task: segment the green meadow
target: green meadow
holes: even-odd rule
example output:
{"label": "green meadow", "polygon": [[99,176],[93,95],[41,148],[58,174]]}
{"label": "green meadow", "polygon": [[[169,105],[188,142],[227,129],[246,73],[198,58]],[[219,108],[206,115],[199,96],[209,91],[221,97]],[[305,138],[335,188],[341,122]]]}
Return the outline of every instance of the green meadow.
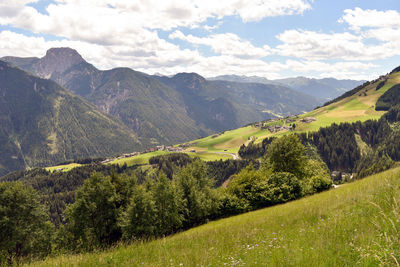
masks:
{"label": "green meadow", "polygon": [[396,266],[400,260],[400,225],[400,167],[319,194],[284,204],[212,222],[168,237],[150,241],[137,241],[129,245],[122,244],[110,250],[78,255],[64,255],[31,264],[33,266],[245,266]]}
{"label": "green meadow", "polygon": [[64,172],[70,171],[72,169],[76,167],[82,166],[82,164],[75,163],[71,163],[69,164],[59,165],[45,168],[47,171],[52,172],[56,171],[60,171],[60,170]]}

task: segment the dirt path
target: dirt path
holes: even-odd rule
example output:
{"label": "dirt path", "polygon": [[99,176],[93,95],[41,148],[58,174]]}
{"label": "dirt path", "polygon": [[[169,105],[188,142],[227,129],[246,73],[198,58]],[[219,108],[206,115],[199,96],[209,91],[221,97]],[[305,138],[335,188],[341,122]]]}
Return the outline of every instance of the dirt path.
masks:
{"label": "dirt path", "polygon": [[210,152],[212,153],[225,155],[229,155],[233,157],[234,161],[235,160],[239,158],[237,154],[233,153],[223,152]]}

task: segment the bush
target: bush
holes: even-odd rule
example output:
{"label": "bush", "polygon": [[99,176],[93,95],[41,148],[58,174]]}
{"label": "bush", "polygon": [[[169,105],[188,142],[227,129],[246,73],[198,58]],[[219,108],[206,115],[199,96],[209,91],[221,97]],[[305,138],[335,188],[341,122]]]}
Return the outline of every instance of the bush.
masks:
{"label": "bush", "polygon": [[274,204],[283,203],[287,202],[291,200],[294,200],[302,196],[302,188],[300,182],[292,173],[282,172],[277,172],[279,173],[274,173],[269,177],[267,181],[268,189],[268,197],[270,200],[270,204]]}

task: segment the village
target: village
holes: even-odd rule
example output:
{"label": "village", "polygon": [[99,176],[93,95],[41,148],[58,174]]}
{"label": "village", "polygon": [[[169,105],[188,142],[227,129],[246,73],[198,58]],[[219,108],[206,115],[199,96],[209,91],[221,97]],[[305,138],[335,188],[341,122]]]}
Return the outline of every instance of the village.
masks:
{"label": "village", "polygon": [[176,146],[169,146],[161,145],[150,148],[147,149],[141,152],[136,152],[126,153],[114,158],[108,158],[103,161],[101,161],[102,165],[113,161],[119,159],[127,158],[136,156],[157,151],[177,152],[183,152],[185,148],[195,145],[195,143],[183,143],[185,144],[180,144]]}
{"label": "village", "polygon": [[[278,124],[270,125],[268,125],[272,122],[280,122],[281,119],[272,119],[254,124],[254,127],[260,128],[262,130],[268,129],[271,133],[274,133],[286,130],[292,131],[290,130],[295,130],[296,126],[295,121],[297,120],[298,116],[294,116],[296,117],[288,117],[283,119],[283,125]],[[316,121],[316,118],[312,117],[305,117],[300,120],[300,122],[306,123],[310,123]]]}

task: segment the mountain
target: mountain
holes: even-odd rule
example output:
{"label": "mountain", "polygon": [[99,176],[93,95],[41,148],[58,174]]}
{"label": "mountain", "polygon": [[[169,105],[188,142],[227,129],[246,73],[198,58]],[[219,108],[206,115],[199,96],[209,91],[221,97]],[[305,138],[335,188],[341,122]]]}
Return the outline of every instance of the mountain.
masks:
{"label": "mountain", "polygon": [[6,57],[2,59],[43,78],[50,78],[74,93],[94,104],[102,111],[119,118],[123,123],[135,132],[143,145],[150,146],[157,144],[172,144],[191,140],[220,131],[233,128],[259,120],[303,112],[311,109],[322,103],[315,99],[280,85],[248,84],[219,81],[211,82],[196,74],[188,74],[184,73],[169,77],[152,76],[126,68],[117,68],[105,71],[99,70],[84,60],[75,50],[68,48],[51,48],[43,58],[28,58]]}
{"label": "mountain", "polygon": [[207,78],[208,80],[213,81],[217,80],[226,81],[236,82],[247,83],[254,83],[273,84],[277,84],[272,80],[270,80],[264,77],[255,76],[235,75],[221,75],[219,76]]}
{"label": "mountain", "polygon": [[97,157],[137,150],[143,147],[134,134],[125,126],[120,121],[103,114],[91,104],[79,97],[72,94],[52,81],[36,77],[18,68],[12,67],[6,62],[0,61],[0,152],[0,174],[4,174],[10,171],[27,168],[34,166],[45,166],[69,159],[78,158]]}
{"label": "mountain", "polygon": [[262,77],[252,76],[224,75],[220,76],[209,78],[209,80],[221,80],[238,82],[255,83],[273,84],[286,86],[291,88],[299,92],[310,95],[316,98],[320,99],[324,101],[332,99],[357,86],[365,82],[366,81],[350,80],[340,80],[333,78],[314,79],[314,78],[299,77],[282,79],[272,80]]}
{"label": "mountain", "polygon": [[209,128],[219,131],[227,129],[235,128],[248,123],[276,116],[285,116],[305,112],[315,105],[318,101],[310,96],[294,91],[286,87],[278,85],[270,85],[258,83],[243,83],[223,81],[210,81],[195,73],[180,73],[170,78],[168,77],[155,77],[170,87],[174,88],[183,96],[185,103],[190,111],[189,115],[196,121]]}
{"label": "mountain", "polygon": [[298,77],[294,78],[290,78],[276,80],[274,81],[285,85],[290,87],[297,91],[305,93],[324,100],[328,100],[334,98],[355,87],[361,84],[366,81],[350,80],[340,80],[332,78],[328,78],[318,79],[302,77]]}
{"label": "mountain", "polygon": [[99,70],[84,60],[75,50],[68,48],[51,48],[44,57],[36,60],[11,57],[2,58],[9,62],[42,77],[50,78],[74,93],[94,104],[102,111],[118,118],[127,126],[135,132],[143,144],[148,147],[157,144],[171,144],[193,139],[212,133],[209,129],[200,128],[187,114],[183,100],[177,92],[148,75],[126,68],[117,68],[105,71]]}

